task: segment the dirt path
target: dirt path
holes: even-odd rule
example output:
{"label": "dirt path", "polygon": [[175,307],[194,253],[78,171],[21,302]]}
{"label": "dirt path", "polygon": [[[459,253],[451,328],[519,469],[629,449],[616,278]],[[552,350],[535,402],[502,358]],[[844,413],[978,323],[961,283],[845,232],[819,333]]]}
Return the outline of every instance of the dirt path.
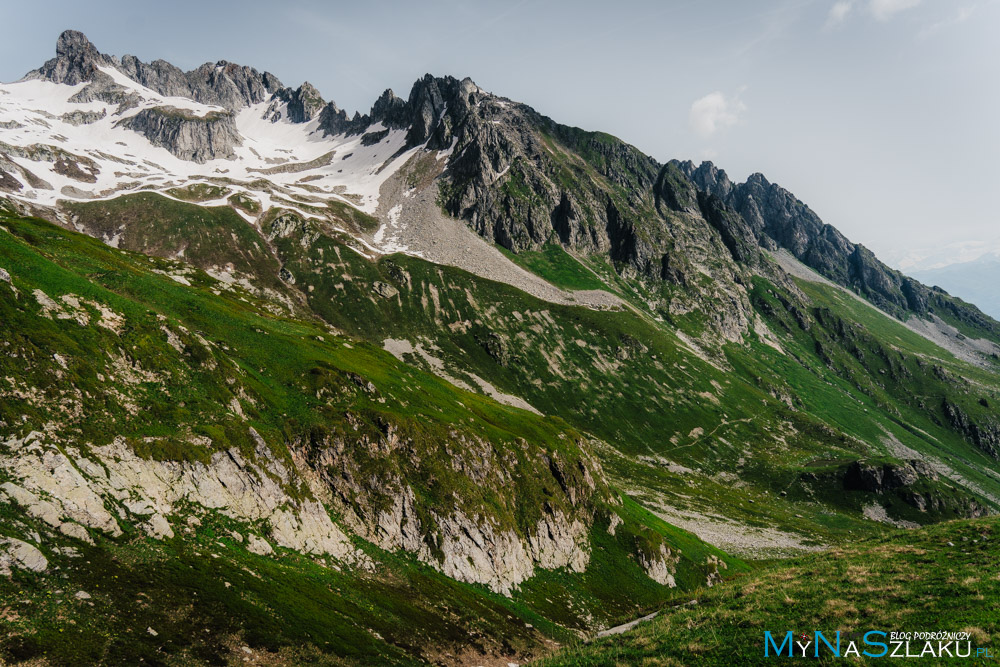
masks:
{"label": "dirt path", "polygon": [[601,631],[596,634],[596,638],[600,638],[620,634],[627,632],[641,623],[649,621],[656,617],[660,612],[655,612],[629,622]]}

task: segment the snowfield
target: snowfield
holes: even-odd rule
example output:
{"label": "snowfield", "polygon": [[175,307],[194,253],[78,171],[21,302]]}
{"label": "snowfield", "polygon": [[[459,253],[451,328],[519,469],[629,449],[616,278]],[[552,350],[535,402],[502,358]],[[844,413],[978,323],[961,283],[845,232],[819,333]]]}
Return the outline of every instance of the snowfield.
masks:
{"label": "snowfield", "polygon": [[[115,82],[141,98],[139,105],[119,112],[118,105],[97,101],[80,104],[69,100],[89,84],[70,86],[36,79],[0,85],[0,169],[22,185],[6,193],[13,198],[50,208],[61,201],[106,199],[137,191],[154,191],[169,196],[168,189],[199,184],[226,187],[226,196],[201,205],[226,205],[229,196],[240,193],[262,204],[260,214],[277,205],[310,218],[308,207],[325,207],[330,200],[345,203],[371,215],[377,210],[380,188],[421,146],[405,150],[406,131],[390,130],[376,145],[362,145],[363,134],[324,136],[317,118],[305,123],[289,122],[286,105],[277,100],[244,108],[233,118],[243,144],[234,148],[234,159],[214,159],[202,164],[180,159],[121,123],[146,109],[170,106],[201,118],[212,113],[228,113],[225,109],[184,98],[159,95],[112,68],[100,68]],[[366,133],[388,130],[379,122],[366,129]],[[239,212],[251,223],[258,217]]]}

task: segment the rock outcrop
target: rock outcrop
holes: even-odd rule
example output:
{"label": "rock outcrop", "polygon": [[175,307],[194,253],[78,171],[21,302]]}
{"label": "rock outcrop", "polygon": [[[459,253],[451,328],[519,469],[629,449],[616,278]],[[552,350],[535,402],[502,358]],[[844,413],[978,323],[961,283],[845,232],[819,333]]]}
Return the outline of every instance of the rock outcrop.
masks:
{"label": "rock outcrop", "polygon": [[1000,327],[974,306],[951,298],[941,291],[926,286],[879,261],[870,250],[849,240],[835,228],[823,222],[816,213],[791,193],[758,173],[753,174],[742,184],[733,184],[725,173],[709,161],[696,165],[689,161],[672,161],[703,193],[716,197],[743,219],[746,227],[739,229],[738,237],[745,242],[751,242],[770,250],[784,248],[805,264],[832,281],[856,291],[883,310],[904,320],[910,313],[926,319],[930,313],[939,312],[981,331],[995,339],[1000,336]]}
{"label": "rock outcrop", "polygon": [[0,576],[10,576],[14,568],[27,570],[33,572],[44,572],[48,567],[48,561],[42,552],[34,546],[26,542],[13,538],[6,538],[0,537]]}
{"label": "rock outcrop", "polygon": [[844,478],[844,488],[850,490],[860,490],[875,493],[882,493],[902,487],[912,485],[922,478],[937,480],[939,476],[930,465],[918,460],[913,460],[900,464],[884,463],[880,464],[867,461],[855,461],[848,466]]}
{"label": "rock outcrop", "polygon": [[142,134],[154,145],[165,148],[178,158],[203,163],[209,160],[235,157],[234,147],[242,144],[242,138],[237,129],[233,115],[228,112],[212,112],[202,117],[191,112],[171,107],[157,107],[145,110],[120,122],[123,126]]}
{"label": "rock outcrop", "polygon": [[275,92],[275,97],[287,103],[287,115],[290,122],[301,123],[307,122],[318,116],[323,109],[325,104],[318,90],[306,81],[298,89],[282,88]]}
{"label": "rock outcrop", "polygon": [[[235,110],[266,101],[282,87],[281,82],[272,74],[224,61],[207,63],[192,71],[186,73],[162,59],[146,64],[129,54],[120,59],[99,52],[83,33],[70,30],[61,34],[57,41],[56,56],[38,69],[28,73],[25,78],[37,78],[70,85],[95,81],[103,74],[99,68],[114,68],[134,81],[162,95],[188,98],[204,104],[220,106],[230,110]],[[92,97],[96,94],[99,87],[87,94]],[[83,97],[76,101],[88,101]]]}
{"label": "rock outcrop", "polygon": [[922,460],[911,460],[899,463],[882,463],[860,460],[848,465],[843,477],[843,489],[868,492],[877,495],[892,493],[909,505],[921,512],[949,512],[959,516],[973,518],[987,515],[990,509],[965,492],[946,494],[937,489],[933,483],[939,481],[939,474],[932,466]]}
{"label": "rock outcrop", "polygon": [[[195,512],[215,511],[250,525],[269,525],[271,539],[279,546],[305,553],[330,556],[353,563],[359,558],[343,531],[331,519],[321,502],[292,494],[293,473],[273,456],[265,442],[251,429],[256,445],[253,463],[235,449],[213,454],[209,463],[156,461],[140,458],[120,439],[107,446],[94,448],[92,455],[85,455],[68,446],[65,453],[38,431],[3,444],[7,454],[0,456],[0,467],[11,480],[0,486],[5,500],[21,506],[25,512],[68,535],[89,541],[86,528],[111,536],[122,535],[120,521],[127,518],[140,526],[148,536],[158,539],[174,537],[174,526],[182,507],[195,507]],[[256,553],[266,553],[271,546],[256,536],[252,543]]]}
{"label": "rock outcrop", "polygon": [[672,588],[676,587],[675,574],[677,564],[681,557],[674,554],[669,548],[661,544],[659,552],[651,555],[641,552],[639,557],[640,563],[651,579],[662,585]]}
{"label": "rock outcrop", "polygon": [[67,30],[59,36],[56,46],[56,57],[46,62],[42,67],[27,74],[24,79],[43,79],[62,84],[73,85],[92,80],[99,67],[115,67],[116,63],[114,59],[99,52],[82,32]]}
{"label": "rock outcrop", "polygon": [[460,510],[448,514],[429,511],[434,525],[426,525],[419,517],[412,489],[407,486],[394,497],[390,508],[378,512],[374,523],[358,517],[350,521],[353,529],[385,549],[409,551],[448,576],[465,582],[482,584],[501,594],[510,595],[517,586],[535,574],[536,568],[551,569],[568,567],[578,572],[584,571],[589,560],[588,526],[579,520],[569,520],[563,513],[556,513],[539,520],[535,530],[525,538],[510,528],[499,526],[495,520],[482,516],[472,516]]}
{"label": "rock outcrop", "polygon": [[[450,577],[470,583],[482,584],[506,596],[541,569],[567,568],[582,573],[590,561],[590,533],[595,509],[606,491],[597,462],[584,457],[571,464],[562,457],[533,452],[524,469],[507,455],[504,459],[489,442],[456,433],[434,444],[435,454],[420,454],[417,443],[388,425],[381,436],[363,434],[350,446],[338,439],[323,439],[296,447],[292,452],[299,472],[311,478],[318,496],[324,496],[352,531],[387,551],[405,550]],[[544,480],[556,491],[540,510],[538,518],[520,522],[511,507],[511,493],[517,494],[517,478]],[[436,485],[467,489],[461,496],[453,496],[446,507],[429,505],[414,488],[430,473]],[[431,459],[444,456],[448,466],[428,473]],[[535,467],[539,457],[547,465]]]}
{"label": "rock outcrop", "polygon": [[69,98],[69,102],[80,103],[87,103],[99,101],[118,106],[114,115],[121,115],[126,111],[139,106],[142,100],[138,94],[115,82],[113,78],[104,72],[96,71],[86,86]]}
{"label": "rock outcrop", "polygon": [[75,126],[92,124],[106,117],[106,112],[102,110],[98,112],[76,111],[63,114],[61,118],[64,122]]}
{"label": "rock outcrop", "polygon": [[973,444],[993,459],[1000,459],[1000,424],[993,420],[987,420],[981,423],[977,423],[958,405],[944,397],[942,401],[942,408],[952,427],[960,433],[968,441]]}

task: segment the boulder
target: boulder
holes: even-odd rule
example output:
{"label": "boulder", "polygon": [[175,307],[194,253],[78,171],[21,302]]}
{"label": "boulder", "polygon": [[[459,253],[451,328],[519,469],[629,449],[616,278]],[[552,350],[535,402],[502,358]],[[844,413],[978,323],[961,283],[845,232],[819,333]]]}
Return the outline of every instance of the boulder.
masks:
{"label": "boulder", "polygon": [[33,572],[44,572],[48,567],[48,561],[39,549],[26,542],[13,538],[0,538],[0,574],[9,576],[14,568],[26,570]]}

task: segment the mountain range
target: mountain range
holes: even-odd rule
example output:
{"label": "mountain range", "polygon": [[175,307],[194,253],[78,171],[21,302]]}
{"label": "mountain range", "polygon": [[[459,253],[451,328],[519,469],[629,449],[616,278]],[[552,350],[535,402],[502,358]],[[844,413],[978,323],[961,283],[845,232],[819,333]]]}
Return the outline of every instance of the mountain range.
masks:
{"label": "mountain range", "polygon": [[[1000,504],[1000,323],[971,304],[895,270],[824,222],[796,196],[757,173],[737,184],[711,162],[659,161],[608,134],[564,125],[464,79],[425,75],[403,99],[387,89],[365,114],[350,116],[308,83],[288,88],[269,73],[220,60],[185,73],[167,62],[104,55],[80,32],[66,31],[57,40],[55,58],[0,89],[0,341],[0,607],[9,623],[0,633],[0,660],[38,664],[229,664],[509,664],[556,654],[555,661],[606,660],[577,643],[619,624],[698,599],[709,588],[726,591],[771,566],[778,577],[837,549],[902,541],[919,526],[962,518],[985,535]],[[820,620],[891,622],[893,610],[834,607],[818,612]],[[910,563],[915,576],[948,578]]]}
{"label": "mountain range", "polygon": [[1000,256],[993,254],[986,254],[974,260],[951,264],[935,268],[909,271],[911,275],[927,284],[938,286],[950,293],[977,304],[986,313],[995,318],[1000,317],[1000,299],[992,287],[1000,277]]}

